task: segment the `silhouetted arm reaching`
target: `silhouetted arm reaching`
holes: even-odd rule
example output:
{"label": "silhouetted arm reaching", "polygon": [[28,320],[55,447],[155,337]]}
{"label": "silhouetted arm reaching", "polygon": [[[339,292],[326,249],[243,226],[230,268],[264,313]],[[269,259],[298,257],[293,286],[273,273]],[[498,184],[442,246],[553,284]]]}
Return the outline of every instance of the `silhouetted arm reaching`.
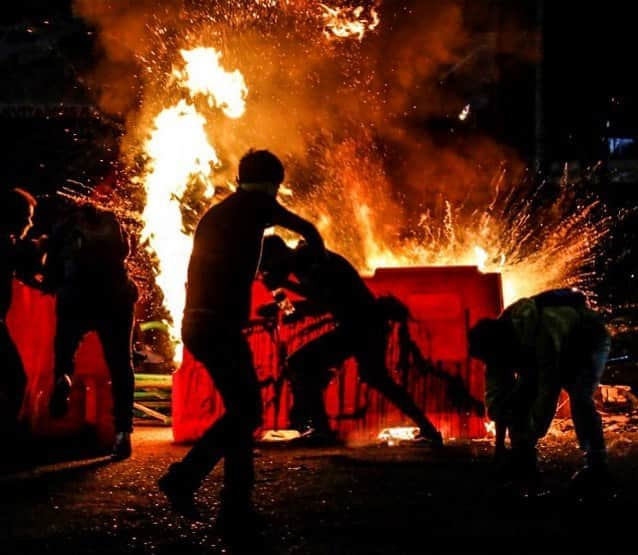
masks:
{"label": "silhouetted arm reaching", "polygon": [[325,255],[325,248],[323,240],[317,229],[313,224],[288,210],[276,202],[273,212],[271,225],[280,226],[295,232],[302,236],[305,240],[309,248],[311,248],[316,255],[321,256]]}

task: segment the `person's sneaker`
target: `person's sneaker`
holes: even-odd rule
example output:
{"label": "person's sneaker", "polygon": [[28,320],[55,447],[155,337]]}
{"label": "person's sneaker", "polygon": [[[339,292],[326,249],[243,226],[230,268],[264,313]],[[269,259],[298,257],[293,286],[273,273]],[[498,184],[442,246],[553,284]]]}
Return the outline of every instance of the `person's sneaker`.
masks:
{"label": "person's sneaker", "polygon": [[123,460],[128,458],[131,456],[132,450],[130,437],[130,433],[124,432],[118,432],[116,436],[111,453],[111,459],[115,461]]}
{"label": "person's sneaker", "polygon": [[56,380],[51,398],[49,404],[49,410],[52,417],[57,418],[62,418],[67,414],[68,410],[69,397],[72,384],[72,381],[69,375],[65,374]]}
{"label": "person's sneaker", "polygon": [[194,491],[187,486],[176,470],[177,466],[174,464],[169,467],[168,472],[161,477],[157,482],[159,488],[169,501],[173,510],[184,516],[193,520],[201,520],[201,515],[195,504],[194,495]]}

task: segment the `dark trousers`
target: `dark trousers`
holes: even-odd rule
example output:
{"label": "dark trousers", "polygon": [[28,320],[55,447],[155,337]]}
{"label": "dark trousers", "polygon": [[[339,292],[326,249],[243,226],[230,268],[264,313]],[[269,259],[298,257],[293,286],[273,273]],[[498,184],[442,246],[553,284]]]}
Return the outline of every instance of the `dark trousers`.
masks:
{"label": "dark trousers", "polygon": [[205,366],[224,402],[225,412],[202,436],[177,466],[178,471],[187,486],[194,491],[219,461],[224,458],[224,488],[222,501],[226,504],[249,505],[254,482],[253,433],[262,423],[262,407],[260,389],[252,358],[252,353],[239,325],[193,320],[186,317],[183,326],[183,339],[185,345],[197,360]]}
{"label": "dark trousers", "polygon": [[594,393],[600,383],[611,347],[611,338],[608,336],[590,345],[574,372],[575,378],[564,385],[569,397],[571,414],[580,448],[585,452],[588,465],[594,465],[604,463],[606,456],[606,449],[601,418],[595,406],[593,398]]}
{"label": "dark trousers", "polygon": [[[561,370],[568,378],[562,380],[561,387],[568,393],[570,404],[571,416],[580,448],[584,451],[587,464],[593,466],[604,464],[606,460],[606,449],[601,418],[595,406],[593,397],[603,375],[611,344],[611,338],[605,333],[600,333],[597,337],[579,336],[579,348],[574,347],[565,353]],[[518,390],[513,418],[510,429],[511,444],[516,450],[535,458],[535,450],[537,438],[533,436],[530,426],[530,412],[537,396],[543,393],[539,388],[539,384],[535,380],[527,381]],[[547,432],[543,430],[541,437]]]}
{"label": "dark trousers", "polygon": [[4,321],[0,320],[0,432],[3,437],[16,435],[18,428],[18,421],[26,387],[26,376],[20,355]]}
{"label": "dark trousers", "polygon": [[294,400],[291,412],[291,425],[303,427],[311,426],[321,432],[329,430],[328,418],[323,400],[323,392],[329,381],[328,370],[339,366],[352,355],[356,359],[361,380],[380,393],[419,426],[423,435],[432,438],[438,436],[438,431],[416,404],[406,389],[394,381],[390,375],[385,363],[386,349],[386,334],[383,326],[379,325],[357,330],[353,330],[345,326],[337,328],[308,343],[289,357],[288,368]]}
{"label": "dark trousers", "polygon": [[116,432],[131,432],[133,427],[134,373],[132,362],[132,334],[134,319],[134,302],[129,299],[123,300],[116,297],[98,302],[85,297],[75,298],[69,295],[59,294],[56,306],[56,333],[54,343],[54,371],[56,379],[65,374],[72,376],[74,372],[74,355],[84,335],[95,330],[101,342],[106,362],[109,368],[112,386],[114,423]]}

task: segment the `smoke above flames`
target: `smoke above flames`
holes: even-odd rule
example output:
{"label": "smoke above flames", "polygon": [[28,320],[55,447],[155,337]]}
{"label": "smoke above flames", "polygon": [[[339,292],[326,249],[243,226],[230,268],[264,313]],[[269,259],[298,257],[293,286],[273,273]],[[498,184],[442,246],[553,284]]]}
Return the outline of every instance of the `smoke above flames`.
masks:
{"label": "smoke above flames", "polygon": [[[524,167],[512,150],[483,135],[447,148],[425,132],[424,122],[461,114],[460,126],[474,117],[465,97],[442,85],[458,67],[476,90],[490,86],[498,74],[485,50],[496,47],[489,35],[478,37],[467,29],[461,2],[356,0],[325,2],[300,0],[74,0],[74,11],[96,29],[101,57],[91,80],[102,110],[126,119],[126,134],[122,137],[121,156],[137,183],[143,183],[149,201],[145,210],[146,234],[161,259],[176,261],[175,246],[162,252],[152,239],[165,232],[169,220],[181,237],[163,241],[188,246],[189,226],[180,221],[188,190],[198,186],[203,191],[232,187],[239,158],[250,148],[269,148],[286,162],[286,184],[293,193],[281,200],[319,225],[329,247],[349,257],[363,273],[380,266],[427,264],[479,264],[485,269],[504,273],[506,301],[552,286],[585,285],[591,277],[588,268],[608,224],[595,200],[568,205],[571,193],[566,188],[553,195],[550,206],[536,201],[539,191],[515,202],[513,190],[524,182]],[[161,204],[172,199],[182,206],[169,218],[157,215]],[[530,47],[505,40],[500,45],[529,58]],[[203,139],[196,145],[179,139],[180,130]],[[160,143],[160,136],[171,136],[176,143]],[[206,58],[204,70],[188,72]],[[179,297],[170,312],[177,318]],[[176,277],[177,288],[183,288],[183,278]]]}
{"label": "smoke above flames", "polygon": [[[374,1],[325,3],[299,0],[154,1],[98,0],[75,0],[75,11],[97,28],[103,58],[93,77],[102,109],[128,118],[129,135],[122,148],[128,156],[148,131],[149,120],[172,99],[166,85],[174,66],[181,64],[180,50],[208,46],[222,53],[225,67],[240,70],[251,93],[247,112],[240,121],[229,122],[211,115],[211,134],[227,169],[225,177],[232,177],[239,156],[252,146],[268,147],[287,160],[308,160],[308,149],[323,141],[338,144],[343,140],[377,141],[395,149],[379,161],[393,170],[393,181],[409,186],[425,198],[434,190],[449,189],[451,183],[479,182],[475,179],[477,160],[511,159],[513,154],[484,138],[459,156],[445,155],[419,131],[419,123],[429,117],[448,115],[467,104],[440,87],[440,81],[449,66],[462,61],[473,41],[464,28],[463,13],[457,2],[386,2]],[[337,10],[362,24],[346,37],[329,15]],[[289,175],[290,181],[303,184],[309,176]],[[484,67],[476,68],[477,80],[485,79]]]}

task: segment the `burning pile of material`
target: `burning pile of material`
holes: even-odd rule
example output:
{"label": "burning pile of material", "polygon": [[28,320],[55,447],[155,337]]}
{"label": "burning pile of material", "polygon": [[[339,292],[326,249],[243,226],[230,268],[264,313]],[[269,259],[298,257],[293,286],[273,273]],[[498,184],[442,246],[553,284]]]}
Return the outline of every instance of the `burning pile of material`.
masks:
{"label": "burning pile of material", "polygon": [[461,153],[435,146],[423,131],[415,132],[416,124],[451,106],[461,122],[472,117],[466,99],[442,99],[435,86],[442,70],[459,61],[470,41],[457,3],[442,8],[435,3],[374,1],[322,3],[305,0],[231,0],[182,2],[173,0],[158,6],[152,0],[100,2],[75,0],[75,9],[97,28],[106,59],[96,74],[103,110],[126,115],[127,129],[120,149],[132,186],[145,190],[143,238],[159,260],[157,277],[177,338],[184,297],[186,267],[195,223],[205,208],[233,188],[236,162],[250,148],[269,148],[286,160],[288,194],[281,201],[317,223],[329,247],[351,259],[364,274],[380,266],[473,265],[503,274],[506,302],[548,287],[571,285],[587,288],[592,277],[589,267],[609,225],[597,201],[579,198],[566,182],[550,196],[521,187],[520,174],[499,167],[512,153],[484,137]]}

